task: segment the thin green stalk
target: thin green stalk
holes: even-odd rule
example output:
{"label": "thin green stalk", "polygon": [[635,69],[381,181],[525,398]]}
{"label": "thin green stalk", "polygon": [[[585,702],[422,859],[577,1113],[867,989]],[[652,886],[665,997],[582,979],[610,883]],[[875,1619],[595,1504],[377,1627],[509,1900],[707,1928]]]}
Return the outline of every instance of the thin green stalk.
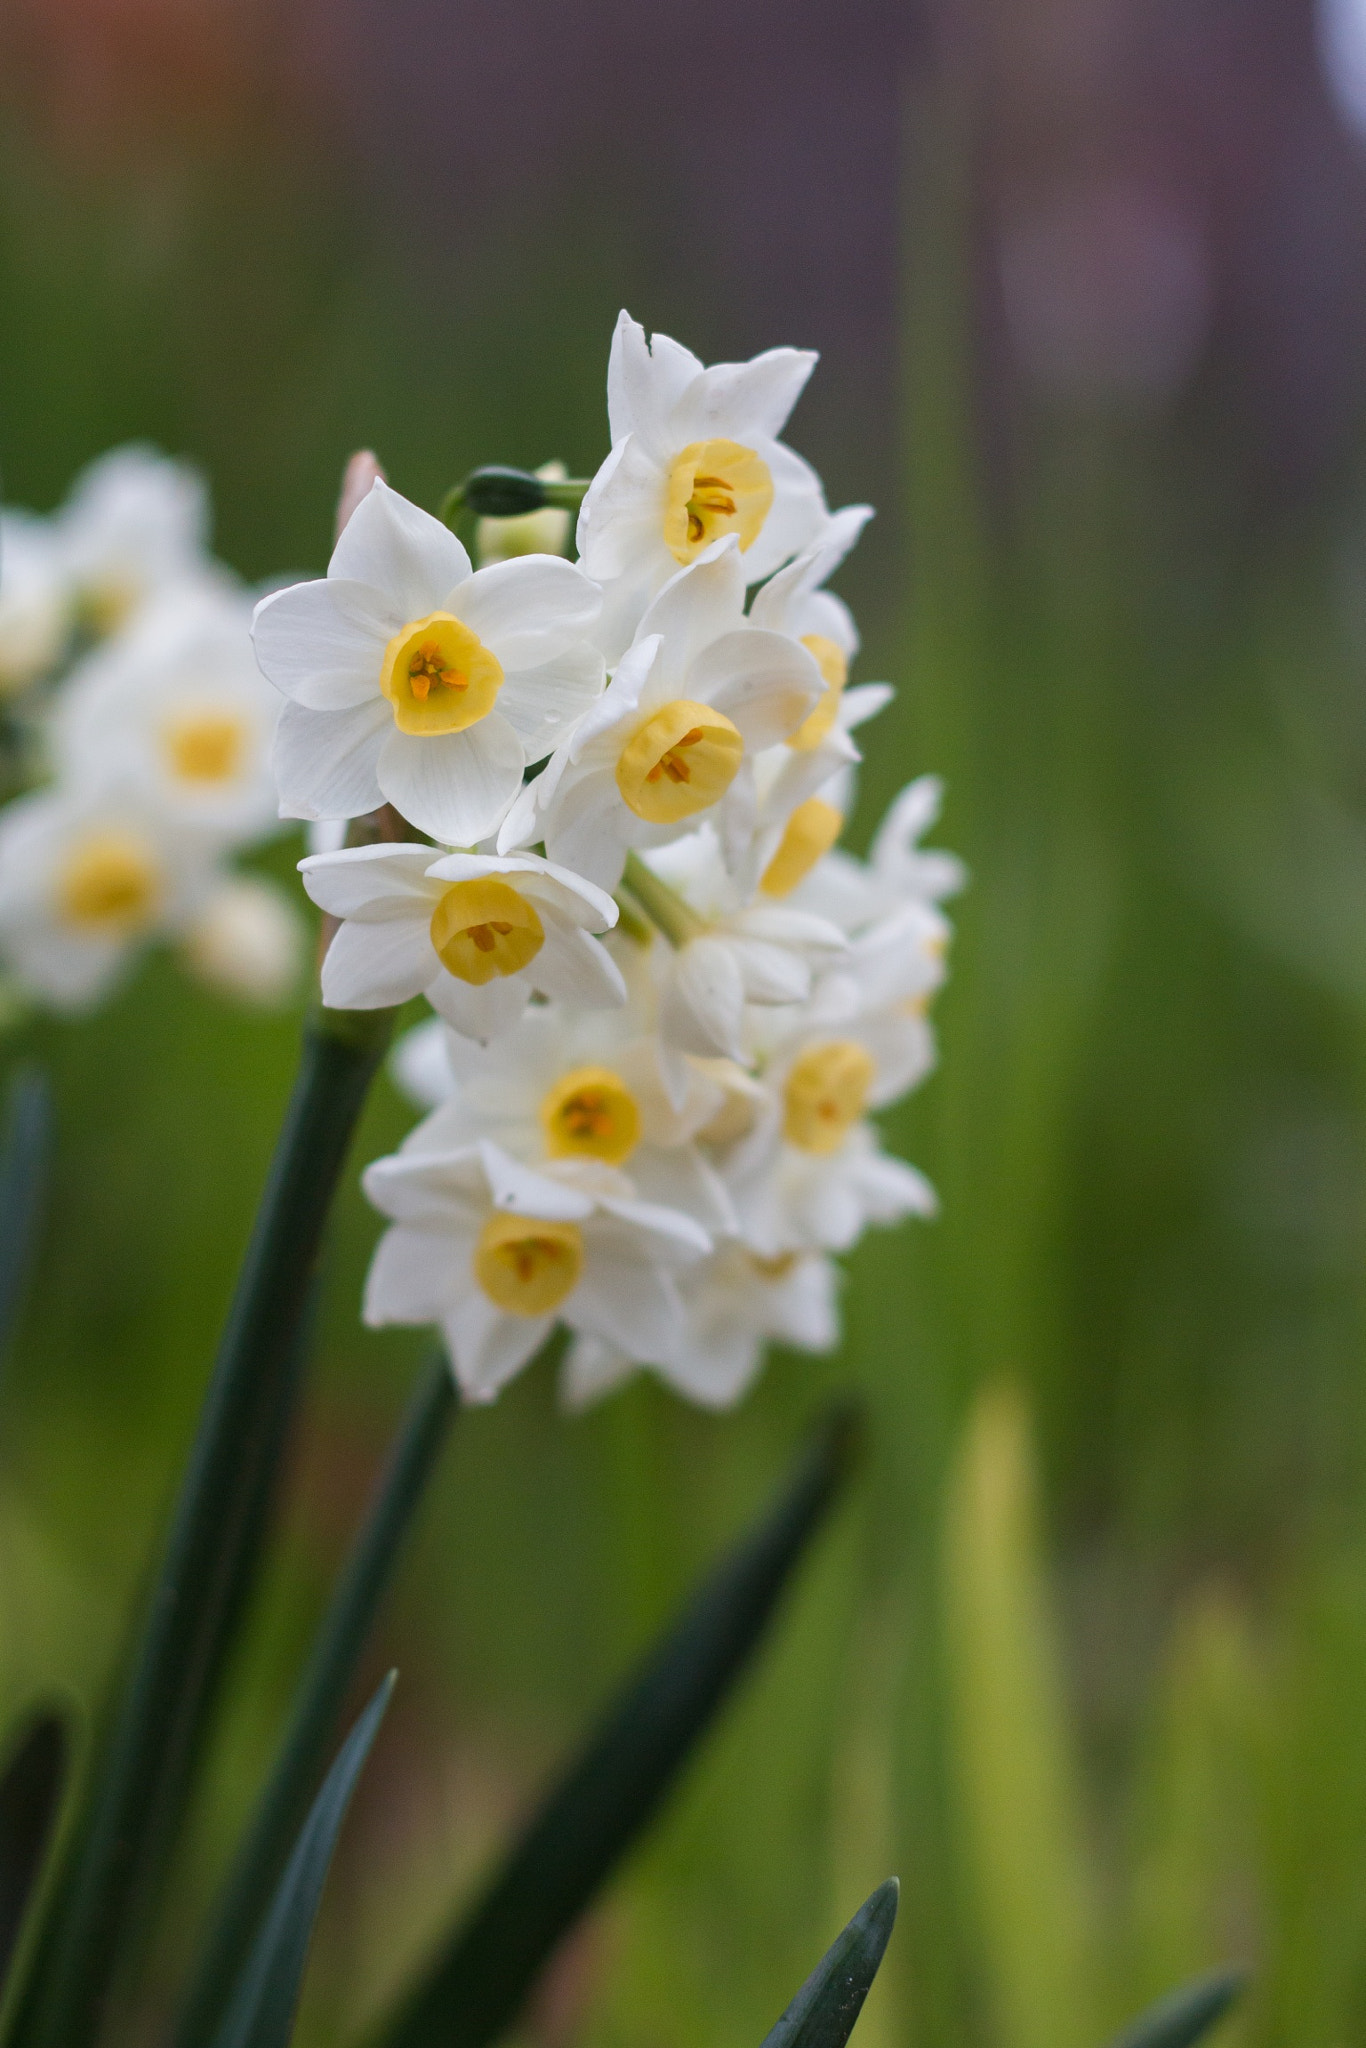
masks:
{"label": "thin green stalk", "polygon": [[194,2048],[212,2038],[322,1776],[334,1725],[429,1477],[443,1447],[459,1401],[446,1358],[434,1357],[421,1375],[354,1548],[332,1598],[295,1697],[289,1724],[251,1825],[232,1865],[175,2037],[179,2048]]}
{"label": "thin green stalk", "polygon": [[705,923],[674,889],[655,873],[637,853],[631,851],[627,853],[622,885],[671,945],[679,949],[706,929]]}
{"label": "thin green stalk", "polygon": [[223,1338],[151,1599],[109,1719],[107,1736],[9,2039],[11,2048],[91,2048],[123,1959],[123,1946],[153,1885],[157,1860],[173,1836],[243,1596],[243,1563],[257,1544],[269,1468],[282,1454],[281,1380],[290,1376],[329,1208],[367,1090],[389,1040],[393,1013],[317,1012],[306,1031],[300,1067]]}

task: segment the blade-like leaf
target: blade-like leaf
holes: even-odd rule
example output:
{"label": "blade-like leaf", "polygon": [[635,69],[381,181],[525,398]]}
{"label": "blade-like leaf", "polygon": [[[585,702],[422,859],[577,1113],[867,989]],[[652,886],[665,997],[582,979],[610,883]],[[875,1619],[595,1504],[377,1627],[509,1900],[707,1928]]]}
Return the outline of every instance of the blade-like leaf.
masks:
{"label": "blade-like leaf", "polygon": [[1223,2016],[1245,1987],[1247,1972],[1232,1968],[1208,1973],[1158,2000],[1129,2024],[1113,2042],[1110,2048],[1189,2048]]}
{"label": "blade-like leaf", "polygon": [[8,1091],[3,1144],[0,1148],[0,1370],[5,1362],[23,1301],[25,1285],[36,1244],[48,1173],[52,1125],[50,1095],[45,1077],[37,1067],[27,1066],[16,1071]]}
{"label": "blade-like leaf", "polygon": [[37,1715],[15,1745],[0,1779],[0,1990],[3,1986],[53,1830],[67,1773],[68,1745],[64,1723],[57,1713],[49,1710]]}
{"label": "blade-like leaf", "polygon": [[849,1413],[841,1412],[822,1429],[769,1514],[715,1567],[621,1691],[577,1758],[549,1794],[474,1912],[380,2036],[384,2048],[484,2048],[516,2017],[542,1965],[628,1847],[638,1838],[753,1654],[789,1577],[827,1509],[850,1462],[854,1434]]}
{"label": "blade-like leaf", "polygon": [[899,1880],[890,1877],[872,1894],[838,1936],[765,2038],[762,2048],[843,2048],[856,2022],[883,1957],[896,1917],[899,1898]]}
{"label": "blade-like leaf", "polygon": [[305,1036],[303,1057],[210,1384],[161,1563],[109,1714],[85,1809],[73,1833],[8,2040],[10,2048],[86,2048],[98,2035],[106,2001],[174,1837],[247,1589],[298,1385],[300,1341],[326,1218],[363,1099],[388,1041],[392,1012],[322,1013]]}
{"label": "blade-like leaf", "polygon": [[457,1406],[453,1377],[444,1356],[437,1356],[423,1370],[360,1534],[328,1608],[297,1692],[290,1719],[275,1765],[230,1873],[175,2037],[182,2048],[207,2041],[211,2035],[317,1784],[321,1764],[348,1687]]}
{"label": "blade-like leaf", "polygon": [[299,2001],[310,1942],[337,1839],[358,1778],[373,1743],[393,1689],[396,1673],[388,1674],[345,1741],[312,1806],[273,1899],[266,1921],[239,1982],[214,2048],[287,2048]]}

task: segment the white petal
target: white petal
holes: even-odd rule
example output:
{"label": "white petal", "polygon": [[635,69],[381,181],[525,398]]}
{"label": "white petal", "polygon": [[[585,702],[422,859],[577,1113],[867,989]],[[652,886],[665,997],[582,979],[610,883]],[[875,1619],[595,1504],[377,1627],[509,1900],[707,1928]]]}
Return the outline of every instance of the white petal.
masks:
{"label": "white petal", "polygon": [[547,910],[541,919],[545,936],[543,948],[525,972],[529,980],[541,993],[591,1009],[614,1008],[625,1004],[628,994],[619,969],[601,942],[567,921],[561,923]]}
{"label": "white petal", "polygon": [[629,1172],[643,1200],[653,1205],[675,1208],[691,1218],[710,1236],[730,1235],[738,1228],[734,1208],[722,1179],[692,1145],[664,1147],[642,1143],[631,1157]]}
{"label": "white petal", "polygon": [[749,626],[723,636],[704,649],[687,673],[688,692],[722,711],[737,725],[750,749],[761,749],[781,742],[800,725],[825,688],[811,653],[785,636]]}
{"label": "white petal", "polygon": [[805,548],[819,535],[829,517],[819,477],[813,469],[780,441],[769,441],[759,450],[769,467],[775,489],[774,502],[760,533],[743,557],[746,575],[751,583],[765,577],[793,555]]}
{"label": "white petal", "polygon": [[708,438],[727,438],[749,446],[759,439],[774,439],[780,434],[819,358],[815,352],[782,347],[769,350],[744,363],[712,365],[690,384],[680,398],[670,424],[680,445]]}
{"label": "white petal", "polygon": [[756,941],[747,941],[735,949],[746,996],[751,1003],[779,1005],[803,1001],[809,992],[811,984],[811,968],[797,953],[778,946]]}
{"label": "white petal", "polygon": [[432,837],[457,845],[469,845],[495,832],[520,789],[524,760],[521,742],[506,721],[495,711],[464,731],[424,738],[391,730],[385,740],[377,763],[377,778],[384,795],[403,816]]}
{"label": "white petal", "polygon": [[605,669],[601,655],[587,643],[563,651],[539,668],[509,669],[498,699],[499,712],[520,736],[528,764],[539,760],[566,739],[584,714],[602,697],[605,684]]}
{"label": "white petal", "polygon": [[281,816],[311,819],[359,817],[375,809],[384,801],[376,773],[386,729],[391,725],[389,706],[381,698],[341,713],[315,711],[287,702],[277,725],[270,761],[279,789]]}
{"label": "white petal", "polygon": [[703,365],[692,352],[663,334],[655,333],[652,346],[647,343],[643,327],[623,310],[619,315],[609,354],[607,392],[610,435],[614,446],[628,433],[642,434],[650,443],[660,439],[667,419],[689,384],[703,372]]}
{"label": "white petal", "polygon": [[581,569],[560,557],[545,554],[524,556],[478,570],[451,595],[450,608],[495,654],[506,669],[517,663],[516,641],[523,636],[549,632],[566,639],[589,634],[601,610],[602,592]]}
{"label": "white petal", "polygon": [[[614,448],[590,484],[580,509],[577,538],[582,567],[599,585],[608,586],[617,579],[627,580],[633,589],[644,577],[647,587],[657,562],[671,560],[663,543],[663,525],[667,508],[667,474],[635,433]],[[604,613],[611,601],[604,594]]]}
{"label": "white petal", "polygon": [[412,917],[424,908],[429,918],[437,893],[426,880],[433,852],[429,846],[384,843],[304,857],[297,865],[307,893],[320,908],[337,917],[371,918],[376,921],[391,917]]}
{"label": "white petal", "polygon": [[500,1210],[546,1220],[565,1220],[580,1221],[591,1215],[594,1205],[592,1198],[558,1180],[554,1180],[523,1165],[499,1147],[485,1139],[478,1147],[494,1206]]}
{"label": "white petal", "polygon": [[455,1085],[446,1052],[447,1034],[441,1019],[434,1017],[406,1031],[399,1039],[390,1055],[389,1069],[400,1090],[422,1110],[429,1111],[450,1097]]}
{"label": "white petal", "polygon": [[370,585],[381,592],[392,608],[398,626],[444,607],[451,590],[472,573],[468,554],[455,535],[438,520],[378,480],[351,516],[337,543],[329,564],[328,579],[346,578]]}
{"label": "white petal", "polygon": [[562,781],[556,802],[543,821],[547,854],[554,862],[568,868],[608,891],[617,888],[625,865],[626,842],[620,831],[627,817],[610,770],[596,770]]}
{"label": "white petal", "polygon": [[717,939],[700,938],[684,946],[675,956],[661,991],[660,1029],[679,1049],[705,1055],[720,1053],[743,1061],[745,1056],[739,1035],[745,998],[741,973],[732,948]]}
{"label": "white petal", "polygon": [[554,1327],[554,1316],[526,1318],[503,1314],[475,1286],[469,1297],[443,1320],[443,1333],[465,1401],[476,1404],[490,1403],[508,1382],[532,1359]]}
{"label": "white petal", "polygon": [[380,923],[344,922],[334,935],[321,966],[321,988],[324,1005],[337,1009],[371,1009],[392,1007],[418,994],[431,977],[434,957],[426,918],[408,918]]}
{"label": "white petal", "polygon": [[839,729],[846,733],[851,732],[877,715],[894,699],[895,691],[889,683],[868,683],[843,691],[838,713]]}
{"label": "white petal", "polygon": [[676,572],[653,599],[639,626],[638,640],[656,632],[666,636],[665,662],[669,676],[681,676],[708,645],[744,624],[745,573],[737,540],[732,534],[713,544],[693,563]]}
{"label": "white petal", "polygon": [[437,1227],[420,1228],[406,1223],[391,1227],[381,1238],[371,1263],[365,1286],[363,1318],[367,1326],[435,1321],[443,1317],[473,1283],[469,1270],[471,1239]]}
{"label": "white petal", "polygon": [[498,979],[480,987],[466,984],[443,972],[426,986],[427,998],[442,1019],[464,1038],[483,1043],[499,1039],[515,1027],[526,1007],[533,985],[526,974]]}
{"label": "white petal", "polygon": [[253,616],[252,637],[261,671],[289,699],[317,710],[343,710],[380,698],[380,675],[387,643],[397,626],[385,618],[381,593],[361,583],[314,580],[277,591],[261,601]]}
{"label": "white petal", "polygon": [[632,1356],[606,1340],[580,1333],[571,1342],[561,1367],[559,1386],[561,1401],[572,1410],[579,1410],[624,1382],[636,1369],[636,1362]]}
{"label": "white petal", "polygon": [[619,1257],[606,1255],[595,1247],[594,1256],[585,1260],[583,1277],[561,1312],[571,1327],[607,1339],[642,1363],[668,1358],[684,1316],[673,1279],[659,1268],[627,1253]]}

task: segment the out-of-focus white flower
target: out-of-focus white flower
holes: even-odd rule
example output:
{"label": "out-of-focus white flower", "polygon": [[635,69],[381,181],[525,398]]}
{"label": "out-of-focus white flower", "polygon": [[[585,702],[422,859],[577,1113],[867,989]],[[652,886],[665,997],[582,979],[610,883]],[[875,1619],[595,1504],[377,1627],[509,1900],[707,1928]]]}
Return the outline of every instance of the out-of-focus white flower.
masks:
{"label": "out-of-focus white flower", "polygon": [[577,567],[552,556],[527,556],[473,572],[464,547],[440,522],[377,480],[342,531],[325,577],[273,593],[257,607],[253,631],[260,666],[287,698],[273,750],[282,815],[309,818],[358,816],[388,801],[419,829],[451,844],[470,845],[495,832],[521,785],[524,767],[548,754],[602,691],[603,661],[587,637],[597,620],[601,593]]}
{"label": "out-of-focus white flower", "polygon": [[660,1042],[628,1011],[594,1019],[555,1004],[530,1008],[516,1027],[482,1048],[459,1038],[446,1041],[444,1086],[430,1054],[415,1071],[425,1093],[442,1087],[436,1110],[410,1138],[414,1150],[453,1150],[486,1138],[525,1164],[538,1167],[558,1159],[583,1159],[620,1169],[636,1196],[685,1212],[712,1234],[734,1229],[734,1214],[722,1183],[692,1141],[726,1106],[727,1089],[697,1066],[687,1072],[675,1098],[667,1084]]}
{"label": "out-of-focus white flower", "polygon": [[[777,1341],[808,1352],[825,1352],[840,1340],[836,1301],[840,1273],[831,1260],[818,1254],[787,1254],[765,1259],[738,1243],[728,1243],[681,1275],[677,1283],[684,1313],[671,1360],[653,1367],[665,1381],[689,1399],[708,1408],[725,1409],[734,1405],[750,1387],[761,1368],[765,1344]],[[596,1337],[577,1337],[571,1345],[562,1368],[562,1394],[570,1407],[583,1407],[628,1379],[640,1363],[632,1351]]]}
{"label": "out-of-focus white flower", "polygon": [[72,621],[72,602],[60,544],[52,523],[20,510],[0,510],[0,695],[13,696],[44,676],[54,667],[68,642]]}
{"label": "out-of-focus white flower", "polygon": [[207,553],[209,510],[205,483],[195,468],[135,443],[111,451],[90,464],[78,478],[56,520],[67,571],[84,624],[101,638],[128,624],[137,608],[165,588],[218,575]]}
{"label": "out-of-focus white flower", "polygon": [[933,905],[961,891],[968,877],[963,864],[954,854],[917,843],[938,818],[943,792],[939,778],[927,774],[908,785],[892,803],[874,839],[866,863],[836,847],[797,886],[788,899],[793,905],[823,917],[852,934],[895,914],[910,901]]}
{"label": "out-of-focus white flower", "polygon": [[777,1258],[793,1252],[848,1250],[870,1224],[888,1225],[911,1215],[930,1217],[937,1213],[937,1200],[929,1181],[915,1168],[881,1150],[875,1129],[863,1119],[873,1067],[872,1058],[856,1039],[810,1042],[776,1080],[776,1112],[734,1149],[722,1170],[739,1218],[742,1238],[760,1257]]}
{"label": "out-of-focus white flower", "polygon": [[618,909],[612,898],[581,878],[534,855],[446,854],[427,845],[377,844],[307,858],[299,864],[309,896],[327,912],[343,920],[322,961],[323,1003],[341,1009],[390,1007],[422,992],[446,1021],[470,1038],[487,1039],[514,1026],[533,992],[562,997],[593,1011],[626,1001],[620,972],[595,936],[615,924]]}
{"label": "out-of-focus white flower", "polygon": [[742,1062],[748,1058],[744,1027],[747,1007],[799,1005],[811,992],[814,970],[842,955],[847,941],[830,922],[763,897],[747,904],[727,871],[714,829],[706,825],[683,840],[641,858],[649,873],[663,880],[696,926],[675,945],[655,944],[650,955],[659,994],[659,1027],[667,1048],[674,1052],[725,1056]]}
{"label": "out-of-focus white flower", "polygon": [[58,789],[22,797],[0,814],[0,957],[29,991],[60,1010],[87,1009],[105,993],[143,946],[153,938],[182,934],[207,898],[215,878],[210,861],[191,836],[153,819],[140,797],[112,791],[89,793]]}
{"label": "out-of-focus white flower", "polygon": [[378,1247],[367,1281],[364,1314],[368,1324],[439,1323],[462,1391],[472,1401],[490,1401],[535,1353],[559,1319],[577,1332],[629,1348],[646,1363],[670,1357],[682,1315],[674,1275],[710,1250],[708,1234],[681,1213],[637,1200],[625,1175],[596,1159],[561,1158],[533,1170],[487,1141],[445,1153],[417,1150],[410,1140],[399,1153],[372,1163],[363,1178],[371,1202],[394,1221]]}
{"label": "out-of-focus white flower", "polygon": [[607,588],[601,631],[609,662],[628,644],[643,607],[678,567],[695,561],[717,538],[733,534],[743,555],[745,582],[762,580],[814,539],[828,516],[816,472],[778,439],[815,363],[814,353],[787,348],[771,349],[746,363],[705,366],[690,351],[660,333],[647,342],[643,328],[622,312],[614,335],[608,371],[608,404],[612,449],[582,501],[577,538],[583,568]]}
{"label": "out-of-focus white flower", "polygon": [[[507,517],[481,517],[475,524],[475,554],[480,567],[533,554],[564,555],[567,549],[572,519],[570,512],[561,507],[547,506],[533,512]],[[541,465],[533,474],[544,481],[559,482],[567,478],[568,472],[564,462],[556,460]]]}
{"label": "out-of-focus white flower", "polygon": [[548,856],[611,890],[619,883],[628,849],[661,846],[682,835],[751,773],[746,756],[785,739],[804,719],[824,687],[812,656],[790,637],[749,626],[744,616],[744,573],[736,540],[731,536],[674,576],[648,607],[636,639],[615,670],[610,686],[512,808],[500,836],[501,848],[544,839]]}
{"label": "out-of-focus white flower", "polygon": [[860,643],[856,626],[848,607],[836,596],[820,587],[849,554],[874,511],[868,505],[847,506],[830,516],[818,538],[757,591],[751,613],[754,624],[797,637],[817,661],[826,690],[800,728],[788,739],[788,745],[799,750],[813,748],[832,730],[849,672]]}
{"label": "out-of-focus white flower", "polygon": [[274,884],[254,876],[227,876],[218,883],[189,924],[182,941],[182,956],[190,970],[210,988],[261,1008],[273,1008],[290,1000],[298,986],[305,952],[305,928],[296,908]]}
{"label": "out-of-focus white flower", "polygon": [[201,584],[169,589],[142,609],[127,630],[95,651],[68,679],[55,704],[50,732],[59,776],[83,787],[119,786],[138,794],[152,810],[199,831],[223,848],[253,843],[278,828],[276,796],[268,758],[280,699],[259,674],[249,638],[250,604],[242,594]]}

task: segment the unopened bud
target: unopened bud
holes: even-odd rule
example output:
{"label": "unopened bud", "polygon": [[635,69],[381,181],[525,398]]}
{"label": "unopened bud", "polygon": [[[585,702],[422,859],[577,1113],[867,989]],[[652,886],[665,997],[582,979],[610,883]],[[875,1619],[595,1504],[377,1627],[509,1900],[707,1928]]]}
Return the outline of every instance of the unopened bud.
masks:
{"label": "unopened bud", "polygon": [[340,536],[356,509],[369,492],[376,480],[387,480],[374,452],[360,449],[350,457],[345,468],[336,514],[336,537]]}
{"label": "unopened bud", "polygon": [[231,877],[217,887],[184,940],[184,957],[192,972],[213,989],[261,1007],[274,1007],[289,1000],[299,983],[305,935],[303,924],[290,901],[272,884],[250,876]]}
{"label": "unopened bud", "polygon": [[545,481],[532,473],[504,466],[490,465],[473,471],[460,488],[464,508],[479,517],[508,518],[538,511],[547,504]]}

